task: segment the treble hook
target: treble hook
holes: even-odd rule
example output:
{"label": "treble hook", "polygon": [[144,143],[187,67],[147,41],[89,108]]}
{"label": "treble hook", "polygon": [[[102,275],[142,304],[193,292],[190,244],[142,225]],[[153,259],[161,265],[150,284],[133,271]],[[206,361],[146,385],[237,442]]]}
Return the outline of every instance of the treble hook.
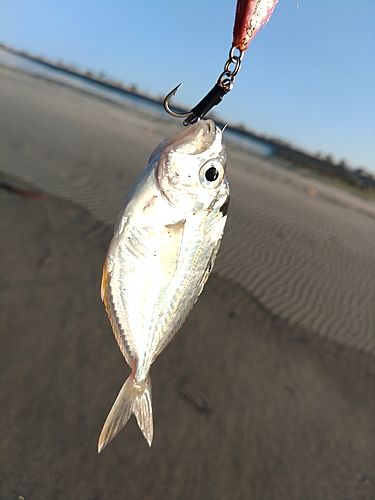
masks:
{"label": "treble hook", "polygon": [[201,101],[189,112],[174,112],[169,106],[169,101],[177,92],[182,85],[182,82],[170,92],[165,98],[163,104],[165,111],[173,117],[181,118],[185,118],[183,123],[185,126],[190,125],[198,121],[211,110],[212,107],[220,103],[224,95],[229,92],[230,88],[225,88],[217,83],[215,85]]}

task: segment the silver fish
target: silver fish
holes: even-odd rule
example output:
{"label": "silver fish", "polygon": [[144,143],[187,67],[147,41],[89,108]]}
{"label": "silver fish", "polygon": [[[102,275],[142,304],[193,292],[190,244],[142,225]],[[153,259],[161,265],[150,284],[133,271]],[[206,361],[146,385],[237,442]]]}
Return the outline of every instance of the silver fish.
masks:
{"label": "silver fish", "polygon": [[151,155],[148,166],[136,184],[119,216],[104,264],[101,293],[118,345],[132,371],[119,393],[102,429],[98,445],[99,452],[111,441],[126,423],[133,413],[139,426],[150,447],[153,439],[150,368],[157,356],[161,353],[177,332],[186,318],[201,292],[214,264],[226,221],[229,201],[229,188],[226,177],[226,150],[221,131],[212,120],[201,120],[178,135],[162,142]]}

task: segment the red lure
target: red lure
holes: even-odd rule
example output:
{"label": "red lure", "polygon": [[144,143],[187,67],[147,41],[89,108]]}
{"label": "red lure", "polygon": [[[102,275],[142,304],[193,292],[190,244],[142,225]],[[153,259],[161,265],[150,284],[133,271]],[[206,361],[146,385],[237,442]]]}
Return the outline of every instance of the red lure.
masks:
{"label": "red lure", "polygon": [[242,51],[247,49],[249,44],[259,30],[261,28],[268,22],[278,1],[279,0],[238,0],[237,4],[235,22],[233,33],[233,40],[232,45]]}

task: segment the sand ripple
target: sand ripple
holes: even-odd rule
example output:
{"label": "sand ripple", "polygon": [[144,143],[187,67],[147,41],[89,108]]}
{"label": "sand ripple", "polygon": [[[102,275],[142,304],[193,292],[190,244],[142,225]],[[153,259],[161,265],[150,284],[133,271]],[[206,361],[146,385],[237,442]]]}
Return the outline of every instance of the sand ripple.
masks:
{"label": "sand ripple", "polygon": [[[374,205],[351,196],[327,185],[320,185],[312,197],[307,186],[312,183],[316,186],[318,182],[284,170],[263,160],[244,158],[241,153],[232,152],[230,159],[236,167],[229,170],[233,200],[223,244],[215,270],[245,287],[274,314],[315,331],[332,340],[374,352],[375,348],[375,221],[371,216],[375,211]],[[367,203],[366,210],[361,206]],[[347,201],[350,196],[351,204]]]}
{"label": "sand ripple", "polygon": [[[233,148],[229,148],[228,174],[232,192],[228,223],[215,271],[241,285],[274,314],[314,331],[336,342],[375,353],[375,205],[313,178]],[[26,181],[40,189],[84,206],[98,219],[113,226],[119,210],[135,181],[144,168],[151,152],[160,140],[180,129],[180,123],[157,120],[70,88],[0,68],[0,90],[3,97],[0,102],[0,170]]]}

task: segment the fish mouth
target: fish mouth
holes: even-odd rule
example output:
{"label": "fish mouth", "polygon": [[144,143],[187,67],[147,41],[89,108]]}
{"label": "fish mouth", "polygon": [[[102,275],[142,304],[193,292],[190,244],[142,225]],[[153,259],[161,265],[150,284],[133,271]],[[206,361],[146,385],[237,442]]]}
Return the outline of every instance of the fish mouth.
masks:
{"label": "fish mouth", "polygon": [[184,131],[177,135],[161,142],[153,152],[149,159],[149,163],[161,154],[167,154],[173,150],[184,154],[195,155],[203,153],[212,147],[215,141],[220,141],[223,149],[222,133],[212,120],[208,119],[206,120],[201,120],[185,129]]}
{"label": "fish mouth", "polygon": [[217,135],[221,135],[220,131],[212,120],[209,119],[205,120],[200,120],[196,123],[188,127],[188,129],[183,132],[178,136],[174,138],[174,140],[171,144],[175,150],[185,154],[194,155],[200,154],[211,148],[216,139]]}

